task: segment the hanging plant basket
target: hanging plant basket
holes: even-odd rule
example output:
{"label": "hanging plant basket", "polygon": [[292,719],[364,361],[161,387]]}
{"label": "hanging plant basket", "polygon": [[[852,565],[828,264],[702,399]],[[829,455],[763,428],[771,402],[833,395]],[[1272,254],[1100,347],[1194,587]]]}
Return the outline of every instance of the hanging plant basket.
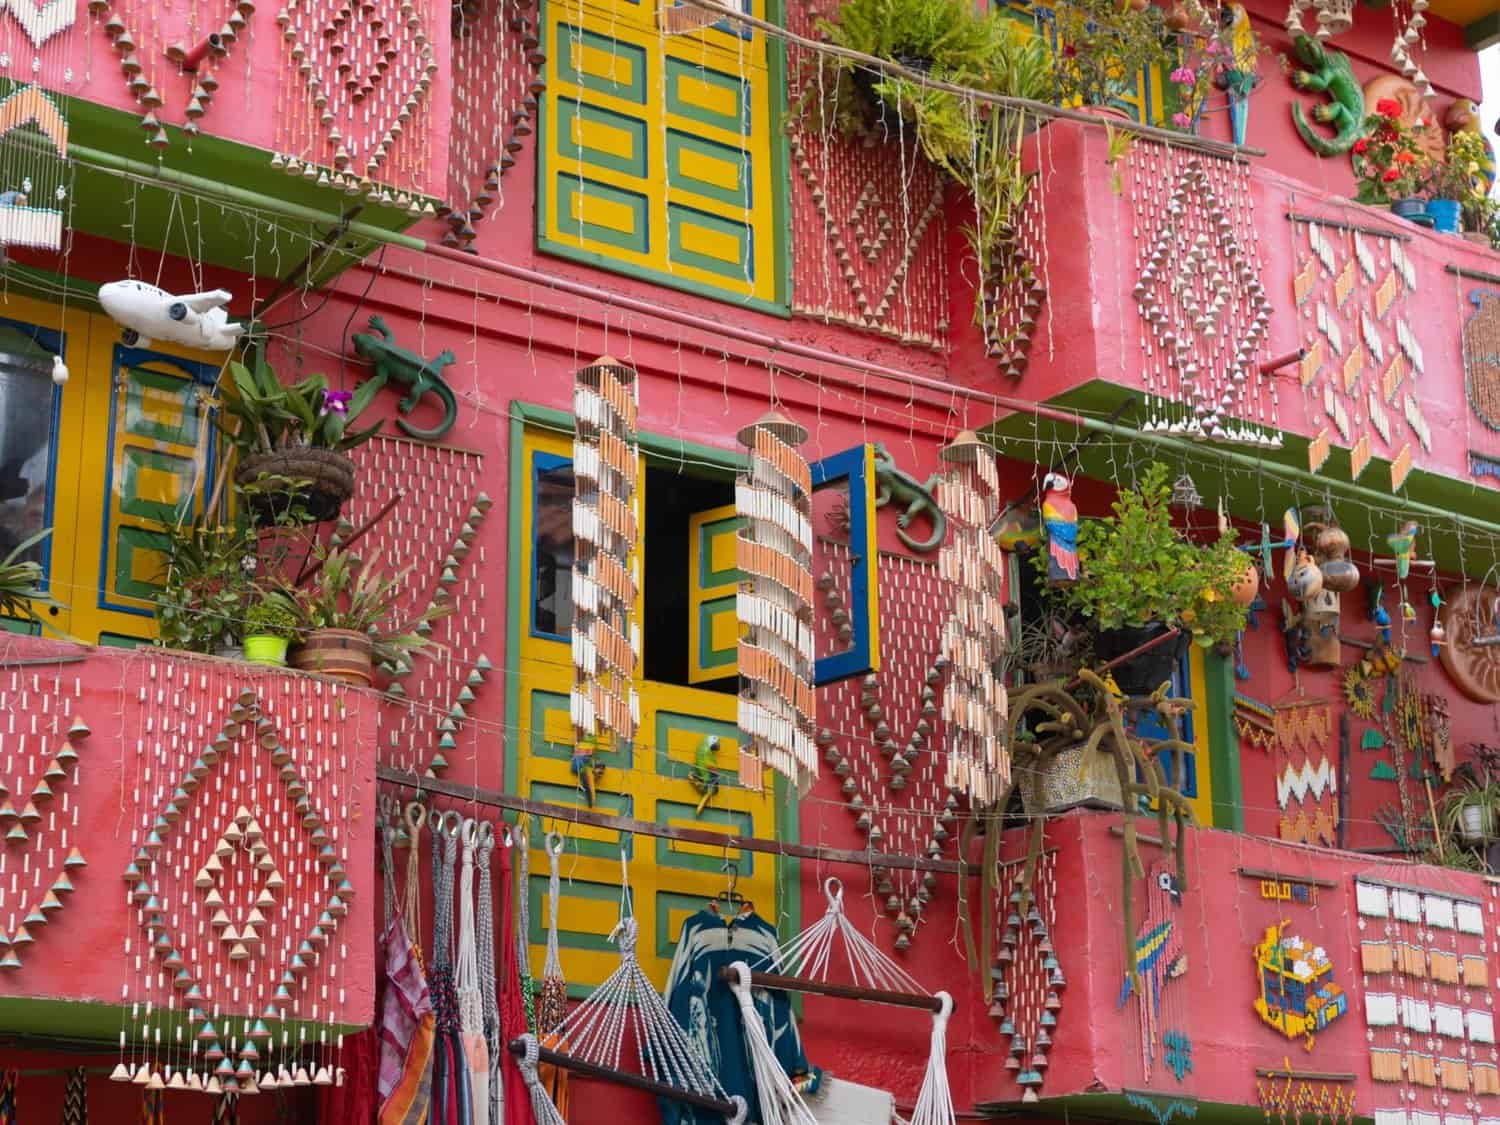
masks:
{"label": "hanging plant basket", "polygon": [[[1149,695],[1172,676],[1188,641],[1186,633],[1180,633],[1176,638],[1158,644],[1147,651],[1112,668],[1110,672],[1119,688],[1127,695]],[[1170,627],[1160,622],[1152,622],[1144,626],[1099,631],[1095,644],[1095,657],[1101,663],[1117,659],[1166,633]]]}
{"label": "hanging plant basket", "polygon": [[326,449],[304,447],[243,456],[235,473],[235,483],[242,488],[253,485],[263,476],[280,479],[281,486],[258,490],[248,497],[248,503],[257,522],[263,525],[271,524],[296,502],[305,508],[311,518],[319,522],[336,519],[354,490],[355,465],[345,454]]}
{"label": "hanging plant basket", "polygon": [[368,634],[346,629],[319,629],[308,633],[303,643],[290,650],[287,661],[292,668],[318,673],[352,684],[368,686],[373,680],[372,641]]}
{"label": "hanging plant basket", "polygon": [[[1064,750],[1053,755],[1044,767],[1039,764],[1039,756],[1024,750],[1018,751],[1012,768],[1018,780],[1024,812],[1029,816],[1043,815],[1077,807],[1107,808],[1123,808],[1123,800],[1114,759],[1108,753],[1094,752],[1085,761],[1081,746]],[[1032,773],[1041,769],[1039,807]]]}

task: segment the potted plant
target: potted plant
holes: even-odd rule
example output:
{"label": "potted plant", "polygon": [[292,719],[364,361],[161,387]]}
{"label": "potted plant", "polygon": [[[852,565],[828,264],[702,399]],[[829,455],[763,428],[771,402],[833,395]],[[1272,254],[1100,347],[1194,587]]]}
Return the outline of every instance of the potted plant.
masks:
{"label": "potted plant", "polygon": [[317,568],[311,579],[301,587],[281,579],[266,600],[285,609],[292,617],[301,643],[292,648],[287,657],[292,667],[321,673],[352,683],[371,684],[374,666],[392,668],[428,643],[424,635],[430,623],[450,613],[452,606],[438,602],[415,614],[403,609],[404,583],[410,568],[389,575],[381,571],[378,553],[362,561],[344,549],[319,547],[316,551]]}
{"label": "potted plant", "polygon": [[[1022,170],[1021,143],[1032,122],[1024,112],[1010,112],[964,101],[959,95],[903,77],[859,68],[847,59],[837,58],[819,65],[835,67],[833,74],[821,73],[806,81],[804,98],[815,98],[814,115],[851,136],[869,136],[873,125],[886,137],[899,134],[913,138],[927,160],[967,191],[976,216],[965,232],[978,266],[975,321],[984,328],[986,320],[985,294],[1006,283],[1004,247],[1014,240],[1014,227],[1033,177]],[[845,0],[832,21],[820,21],[820,31],[831,43],[894,62],[937,80],[1008,97],[1035,101],[1052,100],[1056,87],[1052,57],[1041,37],[1019,20],[993,10],[982,14],[963,0]]]}
{"label": "potted plant", "polygon": [[63,608],[62,604],[51,598],[43,587],[45,575],[42,564],[25,557],[51,534],[52,528],[46,528],[17,544],[0,562],[0,617],[29,621],[39,626],[45,626],[46,622],[35,613],[35,606],[40,605]]}
{"label": "potted plant", "polygon": [[[1413,130],[1402,121],[1402,105],[1394,99],[1386,98],[1376,102],[1376,112],[1366,118],[1366,135],[1357,140],[1353,147],[1354,167],[1358,185],[1355,201],[1373,205],[1388,204],[1394,213],[1414,221],[1425,214],[1425,202],[1420,194],[1428,176],[1428,160],[1418,145]],[[1417,128],[1426,128],[1425,123],[1419,122]]]}
{"label": "potted plant", "polygon": [[[1094,657],[1105,663],[1128,654],[1177,627],[1184,631],[1175,641],[1160,642],[1146,652],[1112,669],[1117,685],[1129,695],[1149,694],[1170,678],[1190,634],[1205,644],[1229,643],[1244,626],[1247,610],[1234,596],[1244,568],[1228,529],[1206,550],[1187,541],[1172,525],[1170,512],[1171,488],[1167,466],[1154,462],[1146,468],[1135,488],[1120,490],[1109,517],[1081,522],[1078,531],[1079,580],[1051,587],[1049,593],[1067,611],[1082,615],[1095,629]],[[1033,564],[1045,569],[1047,553],[1039,550]]]}
{"label": "potted plant", "polygon": [[1460,139],[1474,134],[1459,133],[1450,141],[1444,161],[1430,163],[1426,187],[1429,194],[1426,210],[1437,233],[1461,234],[1464,204],[1475,191],[1473,177],[1478,168],[1478,161],[1473,161],[1473,172],[1470,168],[1471,162],[1465,151],[1466,144]]}
{"label": "potted plant", "polygon": [[1444,834],[1468,847],[1481,847],[1497,837],[1497,813],[1500,809],[1500,782],[1488,779],[1482,782],[1471,776],[1464,784],[1450,792],[1443,801],[1439,815],[1439,824]]}
{"label": "potted plant", "polygon": [[[243,487],[258,483],[262,486],[250,506],[261,523],[271,522],[295,502],[305,506],[307,518],[316,521],[335,519],[354,488],[354,465],[344,452],[368,440],[379,430],[380,424],[361,430],[351,428],[379,391],[379,382],[371,379],[352,392],[330,390],[326,376],[315,374],[295,384],[283,385],[270,365],[261,361],[253,369],[232,361],[227,368],[231,377],[220,384],[224,418],[220,426],[239,457],[234,482]],[[268,488],[267,481],[285,481],[296,488]]]}
{"label": "potted plant", "polygon": [[168,528],[166,561],[155,609],[159,643],[167,648],[239,658],[242,627],[252,596],[254,575],[258,566],[257,535],[246,521],[221,524],[202,516]]}
{"label": "potted plant", "polygon": [[280,667],[286,665],[288,645],[298,637],[296,614],[280,600],[264,599],[250,606],[245,617],[243,646],[245,659],[251,663]]}
{"label": "potted plant", "polygon": [[1066,0],[1055,7],[1056,36],[1059,47],[1056,69],[1058,97],[1062,104],[1120,112],[1121,99],[1135,89],[1140,73],[1167,68],[1173,59],[1173,49],[1162,11],[1154,6],[1134,4],[1126,0]]}

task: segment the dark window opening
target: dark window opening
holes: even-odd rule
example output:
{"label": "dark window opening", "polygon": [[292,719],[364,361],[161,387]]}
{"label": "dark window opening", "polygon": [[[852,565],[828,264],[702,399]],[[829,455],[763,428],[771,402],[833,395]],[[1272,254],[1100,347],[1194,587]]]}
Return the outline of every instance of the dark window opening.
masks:
{"label": "dark window opening", "polygon": [[734,503],[734,478],[727,474],[718,478],[686,475],[675,467],[655,467],[648,464],[646,471],[643,540],[645,544],[644,562],[643,679],[651,681],[728,693],[737,691],[738,681],[735,675],[689,685],[690,635],[689,518],[696,513]]}

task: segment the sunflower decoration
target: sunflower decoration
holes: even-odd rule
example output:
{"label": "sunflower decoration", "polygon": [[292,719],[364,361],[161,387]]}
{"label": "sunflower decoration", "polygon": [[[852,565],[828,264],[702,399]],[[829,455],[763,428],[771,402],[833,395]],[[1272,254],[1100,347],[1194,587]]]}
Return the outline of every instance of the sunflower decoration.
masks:
{"label": "sunflower decoration", "polygon": [[1367,720],[1374,720],[1376,713],[1376,681],[1399,670],[1402,662],[1402,656],[1388,645],[1381,643],[1371,648],[1360,661],[1346,669],[1344,677],[1344,696],[1350,711],[1358,717]]}
{"label": "sunflower decoration", "polygon": [[1345,699],[1350,712],[1359,718],[1373,722],[1376,706],[1374,684],[1364,671],[1362,662],[1351,666],[1345,670],[1343,686]]}

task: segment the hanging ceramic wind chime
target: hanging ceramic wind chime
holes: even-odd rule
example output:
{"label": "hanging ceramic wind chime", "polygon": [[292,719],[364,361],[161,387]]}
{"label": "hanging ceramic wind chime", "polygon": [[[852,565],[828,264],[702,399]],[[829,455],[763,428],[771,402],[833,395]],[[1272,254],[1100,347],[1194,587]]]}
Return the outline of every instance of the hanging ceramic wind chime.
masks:
{"label": "hanging ceramic wind chime", "polygon": [[953,530],[938,559],[939,574],[954,590],[953,610],[942,632],[942,660],[950,674],[941,704],[948,749],[946,785],[969,795],[977,807],[994,803],[1010,783],[1010,760],[1004,741],[1008,693],[992,669],[1006,650],[1006,559],[988,529],[999,513],[999,483],[995,456],[973,431],[964,430],[939,454],[950,467],[937,484],[937,502]]}
{"label": "hanging ceramic wind chime", "polygon": [[572,767],[588,803],[592,806],[596,775],[603,767],[592,759],[596,749],[617,750],[628,762],[639,718],[639,697],[632,683],[642,644],[635,609],[639,587],[639,562],[635,552],[639,517],[637,421],[639,394],[635,370],[605,355],[577,373],[574,398],[576,428],[573,450],[575,489],[572,516],[574,540],[572,655],[575,672],[569,707],[576,736]]}
{"label": "hanging ceramic wind chime", "polygon": [[795,782],[800,793],[807,793],[819,774],[814,733],[815,704],[813,690],[811,477],[809,466],[796,447],[806,440],[807,430],[774,411],[739,432],[738,440],[750,450],[749,468],[736,485],[736,511],[745,522],[736,537],[737,568],[747,577],[736,596],[736,613],[743,630],[737,648],[741,687],[737,720],[749,743],[740,753],[740,783],[755,791],[764,789],[763,767],[768,766]]}

